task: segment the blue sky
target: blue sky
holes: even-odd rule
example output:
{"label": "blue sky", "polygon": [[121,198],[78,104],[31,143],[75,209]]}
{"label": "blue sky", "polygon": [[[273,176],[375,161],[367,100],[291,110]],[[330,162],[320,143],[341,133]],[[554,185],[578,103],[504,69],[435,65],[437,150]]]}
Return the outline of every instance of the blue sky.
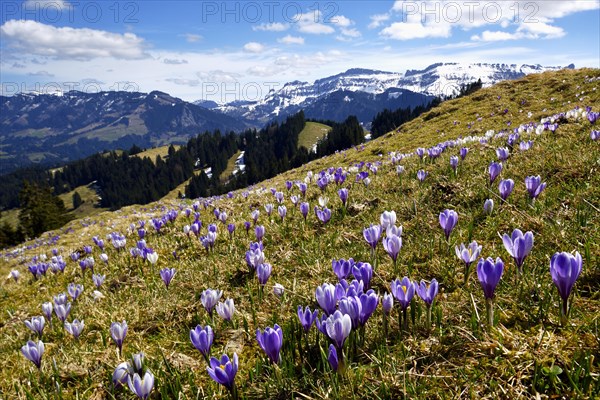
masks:
{"label": "blue sky", "polygon": [[220,102],[235,100],[254,100],[292,80],[310,81],[357,67],[399,72],[423,68],[435,62],[480,62],[558,66],[574,65],[600,68],[600,0],[556,1],[274,1],[82,1],[48,0],[6,1],[1,2],[0,39],[0,77],[3,94],[34,90],[45,92],[73,89],[88,91],[109,90],[164,91],[186,100],[211,99]]}

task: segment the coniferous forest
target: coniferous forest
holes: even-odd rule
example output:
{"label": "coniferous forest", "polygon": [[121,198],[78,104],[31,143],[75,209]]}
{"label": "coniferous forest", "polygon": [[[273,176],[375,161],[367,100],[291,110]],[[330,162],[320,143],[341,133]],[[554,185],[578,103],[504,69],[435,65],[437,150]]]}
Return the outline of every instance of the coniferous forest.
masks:
{"label": "coniferous forest", "polygon": [[[94,183],[100,197],[100,206],[114,210],[133,204],[145,204],[159,199],[189,179],[184,194],[189,198],[217,195],[264,180],[312,160],[364,142],[364,132],[357,118],[351,116],[343,122],[323,121],[333,129],[318,144],[315,152],[298,146],[298,138],[306,123],[305,114],[301,111],[280,123],[274,122],[260,130],[247,130],[239,134],[231,133],[223,134],[219,131],[202,133],[190,139],[186,145],[177,149],[171,145],[165,158],[158,156],[153,161],[148,157],[131,156],[139,153],[141,149],[135,146],[128,151],[119,152],[113,151],[95,155],[70,163],[62,168],[51,171],[38,167],[19,170],[2,177],[5,183],[0,194],[0,208],[5,209],[22,207],[24,183],[38,187],[55,196],[71,191],[77,187]],[[219,178],[226,168],[228,159],[238,151],[244,151],[245,173],[224,181]],[[207,168],[211,169],[210,177],[204,172]]]}

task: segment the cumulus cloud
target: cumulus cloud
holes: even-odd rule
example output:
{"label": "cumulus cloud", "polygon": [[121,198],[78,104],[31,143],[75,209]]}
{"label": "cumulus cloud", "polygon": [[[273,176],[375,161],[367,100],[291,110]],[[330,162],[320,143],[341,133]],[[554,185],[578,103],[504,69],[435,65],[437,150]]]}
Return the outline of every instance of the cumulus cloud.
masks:
{"label": "cumulus cloud", "polygon": [[368,26],[369,29],[375,29],[381,26],[382,24],[390,19],[390,15],[388,14],[378,14],[370,16],[371,23]]}
{"label": "cumulus cloud", "polygon": [[175,65],[188,64],[188,61],[184,59],[176,59],[166,58],[162,61],[166,64]]}
{"label": "cumulus cloud", "polygon": [[243,50],[246,52],[253,53],[261,53],[265,50],[265,46],[263,44],[256,42],[248,42],[243,46]]}
{"label": "cumulus cloud", "polygon": [[289,25],[287,24],[282,23],[278,22],[275,22],[271,23],[261,23],[263,24],[253,26],[252,29],[255,31],[262,31],[281,32],[286,30],[289,29]]}
{"label": "cumulus cloud", "polygon": [[286,36],[277,40],[280,43],[288,45],[296,44],[299,45],[303,45],[305,42],[304,38],[299,36],[286,35]]}
{"label": "cumulus cloud", "polygon": [[[512,25],[518,26],[514,32],[486,30],[480,34],[472,35],[472,40],[479,41],[491,41],[525,39],[549,39],[561,37],[566,34],[562,28],[553,25],[556,20],[577,12],[593,10],[600,8],[600,2],[596,1],[514,1],[509,2],[489,1],[475,2],[435,1],[410,2],[397,0],[390,11],[395,20],[389,25],[380,31],[380,35],[391,39],[404,40],[425,38],[450,37],[453,29],[469,30],[490,25],[499,26],[505,29]],[[376,27],[380,26],[385,17],[380,15],[371,17],[372,22],[368,27]]]}
{"label": "cumulus cloud", "polygon": [[310,34],[331,34],[335,32],[335,30],[332,23],[327,24],[322,22],[323,20],[319,11],[315,11],[317,12],[313,12],[302,14],[298,14],[293,17],[293,20],[296,22],[297,30],[303,33]]}
{"label": "cumulus cloud", "polygon": [[0,32],[10,44],[21,52],[60,59],[90,60],[95,58],[112,57],[118,59],[140,59],[149,56],[143,51],[144,40],[132,33],[117,34],[105,31],[86,28],[56,27],[31,20],[9,20],[0,27]]}

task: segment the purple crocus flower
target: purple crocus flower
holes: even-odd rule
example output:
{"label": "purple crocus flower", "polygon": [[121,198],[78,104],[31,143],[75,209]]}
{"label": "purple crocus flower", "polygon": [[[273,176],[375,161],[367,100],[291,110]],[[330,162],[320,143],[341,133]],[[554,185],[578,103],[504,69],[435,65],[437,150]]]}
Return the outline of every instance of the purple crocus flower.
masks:
{"label": "purple crocus flower", "polygon": [[279,206],[278,207],[278,213],[282,220],[282,222],[285,218],[287,214],[287,209],[285,205],[281,205]]}
{"label": "purple crocus flower", "polygon": [[270,217],[272,213],[274,206],[273,204],[269,203],[264,206],[264,207],[267,214]]}
{"label": "purple crocus flower", "polygon": [[39,369],[41,369],[41,362],[42,356],[44,352],[44,344],[41,340],[36,342],[29,340],[26,345],[22,346],[21,351],[24,356],[29,360],[34,363],[35,366]]}
{"label": "purple crocus flower", "polygon": [[256,331],[256,338],[259,345],[264,352],[265,352],[272,363],[277,364],[280,362],[280,352],[283,342],[283,333],[281,328],[279,325],[275,324],[273,328],[269,327],[265,328],[264,332],[261,332],[259,328]]}
{"label": "purple crocus flower", "polygon": [[534,243],[534,238],[533,234],[530,230],[524,234],[520,229],[515,229],[509,238],[508,233],[502,236],[503,243],[506,250],[513,258],[518,268],[519,273],[522,273],[522,266],[526,257],[530,252]]}
{"label": "purple crocus flower", "polygon": [[600,130],[592,130],[590,134],[590,136],[591,140],[595,141],[599,141],[600,139]]}
{"label": "purple crocus flower", "polygon": [[486,200],[483,207],[486,214],[490,214],[493,212],[494,204],[493,200],[491,199],[486,199]]}
{"label": "purple crocus flower", "polygon": [[373,291],[375,290],[370,289],[366,293],[362,293],[359,297],[361,308],[359,315],[359,322],[360,326],[365,325],[368,320],[375,310],[379,302],[379,296]]}
{"label": "purple crocus flower", "polygon": [[325,283],[316,288],[315,296],[317,301],[319,305],[326,315],[331,315],[335,311],[336,307],[336,288],[333,284]]}
{"label": "purple crocus flower", "polygon": [[382,304],[382,308],[385,315],[389,315],[390,314],[393,307],[393,295],[389,293],[385,293],[383,297],[381,302]]}
{"label": "purple crocus flower", "polygon": [[569,311],[568,304],[568,299],[573,287],[581,272],[582,268],[582,258],[578,251],[573,254],[566,252],[557,253],[557,251],[552,257],[550,261],[550,271],[552,279],[557,288],[560,295],[563,301],[561,309],[561,322],[564,326],[566,323]]}
{"label": "purple crocus flower", "polygon": [[500,162],[507,160],[510,154],[510,150],[509,149],[505,147],[501,147],[501,148],[496,149],[496,153],[499,161],[502,161]]}
{"label": "purple crocus flower", "polygon": [[500,196],[505,202],[509,196],[512,192],[514,187],[514,181],[511,179],[500,180],[499,188]]}
{"label": "purple crocus flower", "polygon": [[71,308],[71,303],[65,303],[63,304],[55,304],[54,307],[54,311],[57,317],[61,322],[62,323],[64,323],[70,312]]}
{"label": "purple crocus flower", "polygon": [[263,263],[265,259],[263,251],[263,246],[261,242],[255,242],[250,244],[250,248],[246,253],[246,262],[249,267],[253,270],[255,270],[257,266]]}
{"label": "purple crocus flower", "polygon": [[207,361],[210,354],[210,350],[214,339],[214,334],[212,329],[208,324],[205,328],[200,325],[197,325],[195,329],[190,330],[190,339],[194,347],[204,356]]}
{"label": "purple crocus flower", "polygon": [[42,311],[49,323],[52,324],[52,320],[53,306],[51,302],[44,302],[42,305]]}
{"label": "purple crocus flower", "polygon": [[210,365],[207,369],[209,376],[216,382],[226,387],[231,393],[235,392],[234,382],[238,369],[238,357],[235,352],[231,360],[227,355],[223,355],[220,360],[213,357],[210,360]]}
{"label": "purple crocus flower", "polygon": [[230,223],[227,225],[227,229],[229,233],[230,237],[232,237],[234,233],[236,227],[234,223]]}
{"label": "purple crocus flower", "polygon": [[256,239],[258,242],[262,242],[262,240],[265,234],[265,227],[262,225],[258,225],[255,227],[255,231]]}
{"label": "purple crocus flower", "polygon": [[25,325],[41,339],[42,338],[43,330],[45,326],[45,318],[42,316],[36,316],[31,318],[31,320],[26,320],[24,321]]}
{"label": "purple crocus flower", "polygon": [[146,371],[142,379],[137,372],[132,375],[128,375],[128,379],[127,382],[130,389],[133,393],[137,395],[139,399],[144,400],[148,399],[153,389],[154,383],[154,376],[150,371]]}
{"label": "purple crocus flower", "polygon": [[289,181],[286,181],[285,184],[286,189],[289,191],[291,190],[293,186],[293,182]]}
{"label": "purple crocus flower", "polygon": [[349,315],[345,314],[338,310],[336,310],[333,314],[329,316],[325,322],[325,326],[327,334],[334,343],[337,349],[341,350],[345,342],[351,331],[352,327],[352,321]]}
{"label": "purple crocus flower", "polygon": [[216,310],[218,315],[223,319],[227,321],[231,321],[232,318],[235,311],[235,308],[233,299],[229,298],[223,302],[219,302],[216,306]]}
{"label": "purple crocus flower", "polygon": [[383,228],[379,225],[375,225],[371,224],[369,227],[364,229],[363,232],[363,236],[364,238],[374,251],[381,237],[382,229]]}
{"label": "purple crocus flower", "polygon": [[380,219],[380,224],[383,230],[387,230],[390,226],[395,226],[397,217],[395,211],[385,211],[381,214]]}
{"label": "purple crocus flower", "polygon": [[76,339],[80,336],[83,330],[84,326],[84,321],[82,320],[75,319],[70,323],[66,321],[64,323],[65,330],[70,334]]}
{"label": "purple crocus flower", "polygon": [[330,344],[328,354],[328,361],[331,367],[334,372],[337,372],[339,365],[338,357],[336,347],[332,344]]}
{"label": "purple crocus flower", "polygon": [[362,305],[358,296],[347,296],[339,299],[339,310],[344,314],[349,316],[351,320],[351,324],[352,328],[357,329],[360,325],[360,314],[362,309]]}
{"label": "purple crocus flower", "polygon": [[212,316],[214,308],[218,302],[221,297],[223,292],[219,290],[210,289],[210,288],[203,291],[201,295],[201,302],[207,312]]}
{"label": "purple crocus flower", "polygon": [[482,259],[478,262],[477,269],[477,276],[484,292],[484,295],[486,299],[486,307],[488,319],[488,325],[492,327],[494,322],[493,303],[494,293],[497,286],[503,273],[504,267],[504,263],[500,258],[496,258],[496,262],[492,258]]}
{"label": "purple crocus flower", "polygon": [[468,266],[472,263],[478,258],[480,253],[482,249],[482,246],[479,246],[477,242],[473,241],[466,247],[462,242],[460,246],[455,246],[455,252],[456,256]]}
{"label": "purple crocus flower", "polygon": [[70,283],[67,288],[68,293],[71,297],[73,301],[76,301],[77,299],[83,291],[84,289],[83,285],[79,284]]}
{"label": "purple crocus flower", "polygon": [[256,271],[257,277],[260,284],[264,286],[267,282],[271,274],[272,270],[272,268],[271,264],[267,263],[262,263],[257,266]]}
{"label": "purple crocus flower", "polygon": [[128,327],[126,322],[124,319],[122,323],[116,322],[112,322],[110,327],[110,331],[111,337],[115,343],[119,350],[119,354],[121,355],[123,342],[126,336]]}
{"label": "purple crocus flower", "polygon": [[480,259],[477,265],[477,273],[478,279],[482,287],[486,299],[493,299],[495,290],[499,282],[504,270],[504,263],[499,257],[494,261],[490,256],[486,259]]}
{"label": "purple crocus flower", "polygon": [[454,172],[456,173],[457,167],[458,167],[459,159],[457,156],[451,156],[450,159],[450,165]]}
{"label": "purple crocus flower", "polygon": [[245,229],[247,236],[250,229],[252,224],[248,221],[245,221],[244,224],[244,229]]}
{"label": "purple crocus flower", "polygon": [[403,280],[396,279],[391,282],[391,293],[398,301],[402,310],[406,310],[413,298],[415,293],[416,287],[416,283],[411,281],[407,276],[401,279]]}
{"label": "purple crocus flower", "polygon": [[449,236],[456,225],[458,221],[458,214],[452,210],[447,209],[440,213],[439,218],[439,222],[445,234],[446,240],[449,240]]}
{"label": "purple crocus flower", "polygon": [[438,282],[434,277],[428,286],[425,281],[421,280],[420,284],[417,287],[417,292],[420,298],[430,307],[432,304],[438,292]]}
{"label": "purple crocus flower", "polygon": [[333,259],[332,262],[332,268],[339,280],[344,279],[348,277],[351,272],[354,265],[354,260],[351,258],[347,260],[340,258],[339,260]]}
{"label": "purple crocus flower", "polygon": [[254,209],[251,213],[251,218],[253,219],[254,225],[256,225],[260,214],[260,211],[258,209]]}
{"label": "purple crocus flower", "polygon": [[503,167],[501,163],[493,162],[489,165],[488,169],[489,177],[489,183],[492,184],[499,175],[501,172]]}
{"label": "purple crocus flower", "polygon": [[105,280],[106,276],[104,275],[97,274],[93,274],[92,277],[93,282],[96,287],[96,288],[100,288],[103,283]]}
{"label": "purple crocus flower", "polygon": [[129,374],[129,365],[126,361],[118,365],[114,371],[112,377],[112,383],[115,388],[125,385],[127,381]]}
{"label": "purple crocus flower", "polygon": [[373,274],[373,269],[370,263],[363,262],[359,262],[352,267],[352,273],[356,279],[364,284],[364,288],[367,289],[370,287],[370,282],[372,278]]}
{"label": "purple crocus flower", "polygon": [[466,157],[468,153],[469,149],[464,147],[460,149],[460,154],[461,160],[464,160]]}
{"label": "purple crocus flower", "polygon": [[176,272],[176,268],[168,268],[168,267],[160,270],[160,275],[167,289],[168,289],[170,283]]}
{"label": "purple crocus flower", "polygon": [[541,178],[538,174],[538,176],[529,176],[525,178],[525,185],[531,199],[536,199],[546,187],[546,182],[541,183]]}
{"label": "purple crocus flower", "polygon": [[323,209],[319,208],[316,208],[316,214],[318,219],[324,224],[325,224],[330,220],[331,216],[331,210],[326,207],[323,207]]}
{"label": "purple crocus flower", "polygon": [[310,208],[309,203],[303,201],[300,205],[300,211],[304,218],[305,221],[306,219]]}
{"label": "purple crocus flower", "polygon": [[344,207],[346,206],[349,194],[349,192],[347,188],[342,188],[338,190],[338,194],[340,199],[341,200]]}
{"label": "purple crocus flower", "polygon": [[389,236],[385,235],[387,236],[383,240],[383,245],[385,250],[393,261],[395,266],[397,260],[398,255],[402,245],[402,241],[401,237],[394,235]]}
{"label": "purple crocus flower", "polygon": [[277,201],[279,204],[283,203],[284,199],[284,195],[283,192],[279,192],[279,191],[275,193],[275,197]]}
{"label": "purple crocus flower", "polygon": [[307,334],[317,317],[319,311],[315,309],[313,313],[308,306],[304,309],[299,305],[297,310],[297,314],[301,325]]}
{"label": "purple crocus flower", "polygon": [[423,182],[426,178],[428,174],[429,173],[423,170],[419,170],[418,172],[417,170],[417,179],[421,182]]}

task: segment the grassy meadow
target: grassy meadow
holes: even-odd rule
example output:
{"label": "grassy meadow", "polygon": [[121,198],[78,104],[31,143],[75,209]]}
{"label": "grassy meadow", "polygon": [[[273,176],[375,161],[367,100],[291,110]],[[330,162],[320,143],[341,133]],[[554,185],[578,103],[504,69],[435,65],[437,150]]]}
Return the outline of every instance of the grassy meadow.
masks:
{"label": "grassy meadow", "polygon": [[[470,96],[448,101],[392,132],[365,145],[325,157],[252,187],[213,199],[179,200],[171,197],[145,206],[130,206],[115,212],[101,212],[17,248],[5,250],[0,260],[0,399],[133,399],[136,397],[128,387],[113,385],[113,371],[134,354],[144,352],[145,368],[155,376],[150,399],[247,398],[289,399],[446,399],[446,398],[531,399],[600,398],[600,143],[590,138],[591,129],[599,129],[577,113],[556,117],[557,129],[535,132],[540,119],[591,106],[597,112],[600,106],[600,70],[582,69],[533,75],[478,91]],[[373,274],[370,284],[380,303],[363,327],[353,329],[337,356],[346,365],[335,373],[327,362],[330,340],[313,325],[306,334],[299,323],[297,306],[320,310],[314,291],[324,283],[339,284],[331,259],[351,259],[371,263]],[[40,370],[21,354],[21,346],[38,337],[23,323],[42,312],[42,304],[65,292],[70,283],[83,284],[84,290],[71,307],[67,322],[76,318],[86,323],[78,340],[68,333],[55,315],[47,322],[41,339],[45,346]],[[473,265],[467,278],[454,247],[475,241],[482,246],[481,257],[502,258],[505,268],[494,297],[495,320],[493,327],[486,324],[486,300]],[[395,297],[391,314],[384,316],[381,299],[390,292],[390,281],[407,276],[413,281],[439,281],[439,291],[431,308],[431,326],[427,326],[427,305],[416,294],[407,311],[407,328],[400,326],[400,304]],[[207,362],[190,341],[190,330],[210,325],[215,335],[209,355],[219,358],[224,354],[239,356],[234,392],[213,381],[207,373]],[[579,252],[584,263],[569,300],[569,321],[560,324],[560,299],[549,272],[551,258],[556,252]],[[402,226],[402,245],[396,266],[379,241],[373,252],[362,234],[372,224],[379,224],[383,211],[396,211],[396,226]],[[251,210],[260,210],[256,225],[264,226],[264,261],[272,266],[272,272],[264,287],[244,259],[251,243],[256,242],[254,223],[247,232],[243,222],[252,222]],[[500,236],[517,228],[534,233],[534,245],[518,278],[514,260],[504,247]],[[280,360],[276,365],[267,358],[256,339],[256,330],[280,325],[283,337]],[[205,289],[222,290],[221,302],[230,297],[236,306],[231,322],[214,313],[210,316],[201,303]],[[507,147],[508,134],[524,126],[497,180],[489,185],[488,164],[498,160],[496,148]],[[54,250],[66,261],[64,273],[49,272],[35,280],[28,267],[46,255],[48,263]],[[155,263],[130,253],[135,248],[141,221],[145,221],[145,245],[159,256]],[[331,182],[322,191],[316,183],[320,171],[340,167],[346,175],[344,183]],[[93,272],[107,277],[99,289],[94,286],[90,269],[83,271],[69,256],[95,257]],[[458,222],[447,241],[439,222],[439,214],[448,208],[457,212]],[[128,329],[121,355],[111,338],[110,323],[127,321]],[[534,202],[525,188],[525,177],[538,175],[548,185]],[[463,140],[449,144],[436,160],[415,155],[416,148],[430,148],[441,142]],[[206,236],[210,223],[218,227],[213,250],[206,250],[199,238]],[[497,190],[501,179],[513,179],[516,184],[505,202]],[[126,247],[115,249],[106,236],[116,231],[126,237]],[[449,164],[462,146],[470,150],[455,172]],[[314,206],[329,208],[332,218],[325,224],[315,216]],[[168,288],[161,281],[160,269],[175,268],[176,272]],[[151,225],[171,211],[179,212],[174,220],[165,222],[158,232]],[[310,204],[306,219],[292,202],[293,195]],[[193,224],[196,210],[202,224],[198,237],[184,227]],[[348,188],[349,198],[346,206],[339,200],[338,189]],[[490,215],[482,208],[487,198],[495,202]],[[304,198],[295,183],[308,182]],[[105,240],[103,252],[93,241],[94,236]],[[287,213],[283,220],[278,213],[278,205],[286,205]],[[416,178],[419,169],[429,173],[422,183]],[[521,150],[519,142],[534,141],[529,150]],[[284,286],[283,296],[274,294],[275,283]],[[214,210],[227,214],[225,222],[218,221]],[[12,270],[21,272],[18,282],[9,277]],[[281,204],[270,189],[284,193]],[[93,247],[90,255],[83,255],[85,244]],[[226,224],[235,224],[235,230],[230,236]],[[274,204],[269,217],[264,205]],[[109,259],[104,263],[99,255],[104,252]],[[483,144],[475,136],[489,139]]]}

